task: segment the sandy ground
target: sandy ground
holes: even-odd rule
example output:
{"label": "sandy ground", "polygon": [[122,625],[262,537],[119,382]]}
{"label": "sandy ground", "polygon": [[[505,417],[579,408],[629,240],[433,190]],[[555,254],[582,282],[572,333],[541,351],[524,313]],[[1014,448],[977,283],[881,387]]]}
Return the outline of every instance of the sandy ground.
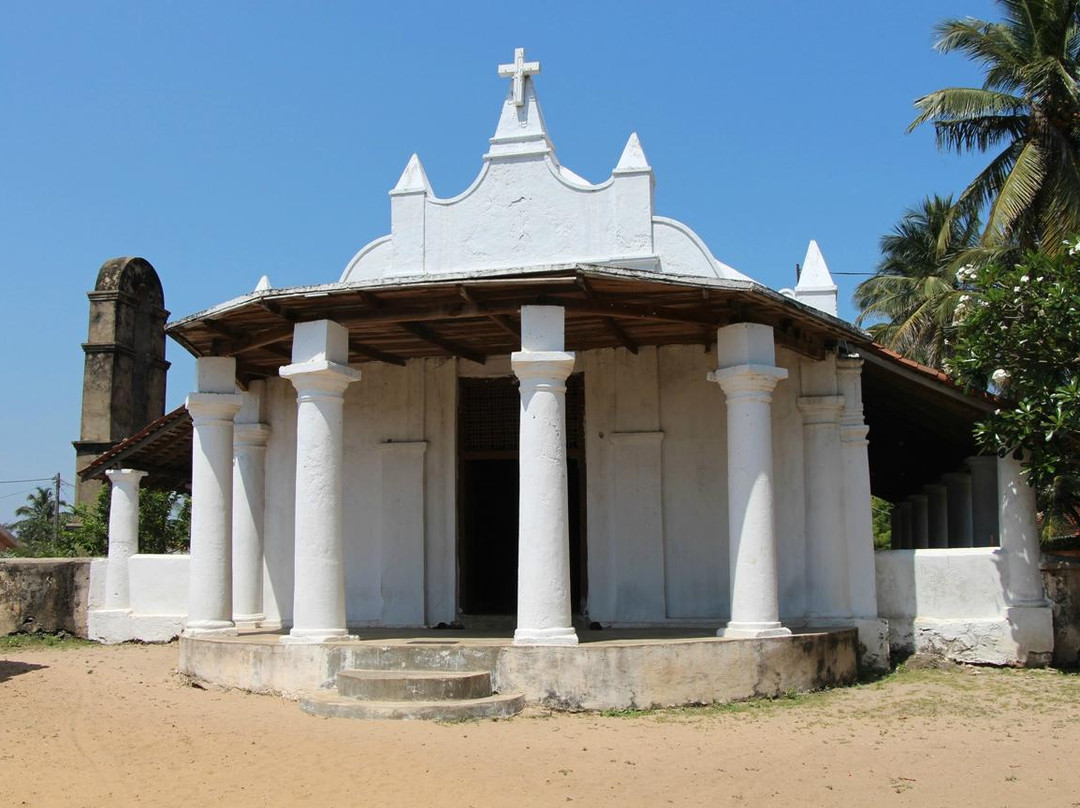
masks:
{"label": "sandy ground", "polygon": [[444,724],[328,720],[304,715],[296,704],[276,697],[195,688],[175,674],[176,646],[0,648],[0,806],[287,806],[310,805],[479,806],[583,805],[954,806],[1080,806],[1080,675],[951,667],[946,670],[910,670],[873,684],[804,697],[732,707],[625,715],[555,714],[533,709],[511,720]]}

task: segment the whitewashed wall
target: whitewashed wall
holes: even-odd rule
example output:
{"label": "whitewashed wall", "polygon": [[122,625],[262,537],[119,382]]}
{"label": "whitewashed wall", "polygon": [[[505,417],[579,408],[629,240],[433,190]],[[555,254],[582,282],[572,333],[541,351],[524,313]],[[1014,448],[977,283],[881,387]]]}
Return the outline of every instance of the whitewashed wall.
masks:
{"label": "whitewashed wall", "polygon": [[1020,665],[1036,663],[1052,652],[1053,642],[1050,610],[1045,608],[1010,608],[1006,596],[1008,589],[1008,560],[1006,552],[999,548],[964,548],[884,551],[876,554],[878,606],[880,616],[888,620],[890,644],[895,650],[942,655],[959,661],[991,664]]}
{"label": "whitewashed wall", "polygon": [[147,642],[166,642],[179,635],[186,617],[190,558],[186,555],[159,555],[135,554],[128,559],[130,610],[105,610],[105,584],[109,562],[107,558],[96,558],[91,562],[88,601],[88,637],[107,644],[136,640]]}
{"label": "whitewashed wall", "polygon": [[[586,440],[588,487],[589,614],[594,620],[627,624],[703,618],[719,622],[729,615],[726,410],[723,392],[705,376],[716,364],[715,353],[698,346],[666,346],[659,349],[643,347],[636,356],[623,348],[585,352],[581,359],[586,385]],[[799,362],[797,356],[780,349],[777,361],[792,374],[774,392],[774,462],[781,610],[784,618],[801,617],[804,611],[804,575],[805,561],[802,420],[796,406]]]}
{"label": "whitewashed wall", "polygon": [[[363,379],[346,390],[344,417],[344,504],[346,609],[349,625],[413,626],[454,620],[455,592],[456,360],[435,359],[409,363],[406,367],[371,363],[363,366]],[[296,416],[295,390],[287,382],[272,379],[267,388],[271,434],[267,451],[267,515],[265,531],[265,609],[269,623],[289,626],[292,617]]]}
{"label": "whitewashed wall", "polygon": [[[585,373],[589,617],[600,622],[629,624],[700,619],[719,623],[729,616],[726,407],[722,390],[705,377],[716,365],[715,353],[698,346],[643,347],[636,355],[622,348],[581,352],[576,369]],[[509,376],[509,357],[494,357],[482,366],[463,360],[416,360],[402,368],[373,362],[363,366],[363,379],[346,390],[344,444],[346,609],[349,625],[416,626],[456,618],[456,421],[458,376]],[[805,494],[803,480],[802,419],[797,407],[800,361],[795,354],[779,348],[777,362],[790,372],[774,392],[774,464],[781,617],[794,623],[805,614]],[[292,611],[295,436],[295,392],[289,383],[271,379],[266,388],[271,434],[267,449],[265,547],[265,609],[269,624],[290,625]]]}

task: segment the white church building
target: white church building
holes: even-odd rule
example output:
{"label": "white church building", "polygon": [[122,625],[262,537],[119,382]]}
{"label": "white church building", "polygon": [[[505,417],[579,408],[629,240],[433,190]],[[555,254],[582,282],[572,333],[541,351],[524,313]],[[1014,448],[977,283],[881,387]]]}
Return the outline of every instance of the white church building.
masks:
{"label": "white church building", "polygon": [[[190,557],[140,556],[132,517],[142,474],[132,458],[114,451],[110,559],[97,562],[90,628],[100,639],[161,638],[183,630],[181,667],[196,676],[259,690],[327,689],[367,643],[417,641],[491,647],[498,681],[536,701],[590,707],[709,701],[728,692],[704,679],[735,675],[725,665],[758,670],[749,695],[849,680],[858,654],[868,668],[888,665],[889,649],[937,651],[957,659],[1008,664],[1044,664],[1052,647],[1050,612],[1042,592],[1033,498],[1012,458],[976,458],[969,426],[994,403],[882,348],[837,315],[836,286],[814,241],[794,290],[773,291],[718,260],[691,228],[654,210],[654,175],[637,134],[631,134],[608,179],[592,185],[559,162],[536,95],[538,66],[520,51],[499,70],[511,82],[476,180],[454,197],[437,197],[415,155],[390,193],[390,233],[362,247],[335,280],[316,286],[275,290],[265,279],[253,293],[170,323],[167,333],[197,357],[197,383],[185,402],[192,426]],[[870,492],[895,503],[893,550],[874,553]]]}

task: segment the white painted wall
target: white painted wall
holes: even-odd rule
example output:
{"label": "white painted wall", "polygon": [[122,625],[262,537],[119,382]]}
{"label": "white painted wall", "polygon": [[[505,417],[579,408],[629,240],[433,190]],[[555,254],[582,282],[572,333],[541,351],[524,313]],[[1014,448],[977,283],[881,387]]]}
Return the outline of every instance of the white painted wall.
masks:
{"label": "white painted wall", "polygon": [[988,618],[1000,616],[1005,606],[1004,598],[1006,567],[1004,555],[998,548],[961,548],[963,549],[899,550],[878,552],[875,557],[878,593],[878,609],[881,616],[891,620],[908,620],[920,617],[943,619]]}
{"label": "white painted wall", "polygon": [[[705,379],[716,363],[715,351],[689,346],[642,347],[636,355],[622,348],[580,352],[575,370],[585,374],[589,618],[605,623],[638,624],[703,620],[719,625],[729,614],[726,414],[723,391]],[[344,446],[346,612],[349,625],[430,625],[456,618],[456,429],[458,376],[509,376],[509,357],[494,357],[482,366],[463,360],[420,360],[403,367],[365,363],[363,379],[345,391]],[[776,361],[790,372],[773,394],[774,465],[781,616],[796,625],[806,614],[806,550],[801,415],[798,408],[800,357],[779,348]],[[266,389],[268,422],[265,610],[269,622],[289,625],[292,609],[295,393],[286,382],[271,379]]]}
{"label": "white painted wall", "polygon": [[131,608],[127,610],[105,609],[105,586],[109,563],[108,558],[95,558],[90,564],[90,583],[88,595],[88,635],[90,639],[106,643],[116,643],[134,640],[149,642],[167,642],[180,634],[187,612],[190,559],[189,555],[158,555],[136,554],[128,558],[127,569]]}
{"label": "white painted wall", "polygon": [[[456,561],[454,539],[456,520],[456,360],[433,359],[410,362],[405,368],[373,362],[363,366],[363,379],[346,389],[344,413],[344,552],[347,620],[350,625],[416,626],[454,620]],[[265,528],[265,608],[268,622],[289,625],[292,616],[296,415],[295,393],[287,383],[273,379],[267,387],[267,410],[272,430],[267,449],[267,516]]]}
{"label": "white painted wall", "polygon": [[876,554],[877,591],[879,615],[888,620],[890,646],[909,652],[937,654],[963,662],[1008,665],[1046,664],[1053,649],[1052,615],[1048,607],[1012,607],[1007,600],[1009,561],[1007,552],[998,548],[973,548],[904,550],[884,551]]}

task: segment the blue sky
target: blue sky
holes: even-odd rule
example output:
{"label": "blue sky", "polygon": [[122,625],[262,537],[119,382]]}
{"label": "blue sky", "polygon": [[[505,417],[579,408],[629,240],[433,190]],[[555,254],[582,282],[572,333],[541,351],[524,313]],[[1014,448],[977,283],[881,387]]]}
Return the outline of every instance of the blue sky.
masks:
{"label": "blue sky", "polygon": [[[941,87],[981,83],[976,66],[932,51],[933,23],[945,16],[998,17],[989,0],[778,2],[287,3],[268,2],[11,2],[0,4],[0,351],[5,382],[0,399],[0,480],[61,475],[73,479],[88,307],[86,295],[103,260],[139,254],[154,264],[165,286],[166,304],[175,319],[250,290],[263,272],[278,286],[333,281],[358,248],[389,230],[388,194],[413,151],[419,153],[438,196],[463,191],[478,171],[506,89],[495,68],[521,46],[544,67],[536,85],[558,156],[565,165],[594,183],[608,177],[631,130],[638,132],[655,173],[657,210],[693,226],[720,260],[775,288],[790,284],[810,238],[817,238],[833,272],[871,272],[878,259],[877,242],[907,208],[929,193],[955,193],[972,177],[982,161],[937,153],[930,130],[905,135],[915,97]],[[171,342],[168,407],[178,406],[191,385],[194,364]],[[0,521],[6,521],[32,485],[0,485]],[[839,275],[842,316],[854,317],[850,298],[857,276]]]}

